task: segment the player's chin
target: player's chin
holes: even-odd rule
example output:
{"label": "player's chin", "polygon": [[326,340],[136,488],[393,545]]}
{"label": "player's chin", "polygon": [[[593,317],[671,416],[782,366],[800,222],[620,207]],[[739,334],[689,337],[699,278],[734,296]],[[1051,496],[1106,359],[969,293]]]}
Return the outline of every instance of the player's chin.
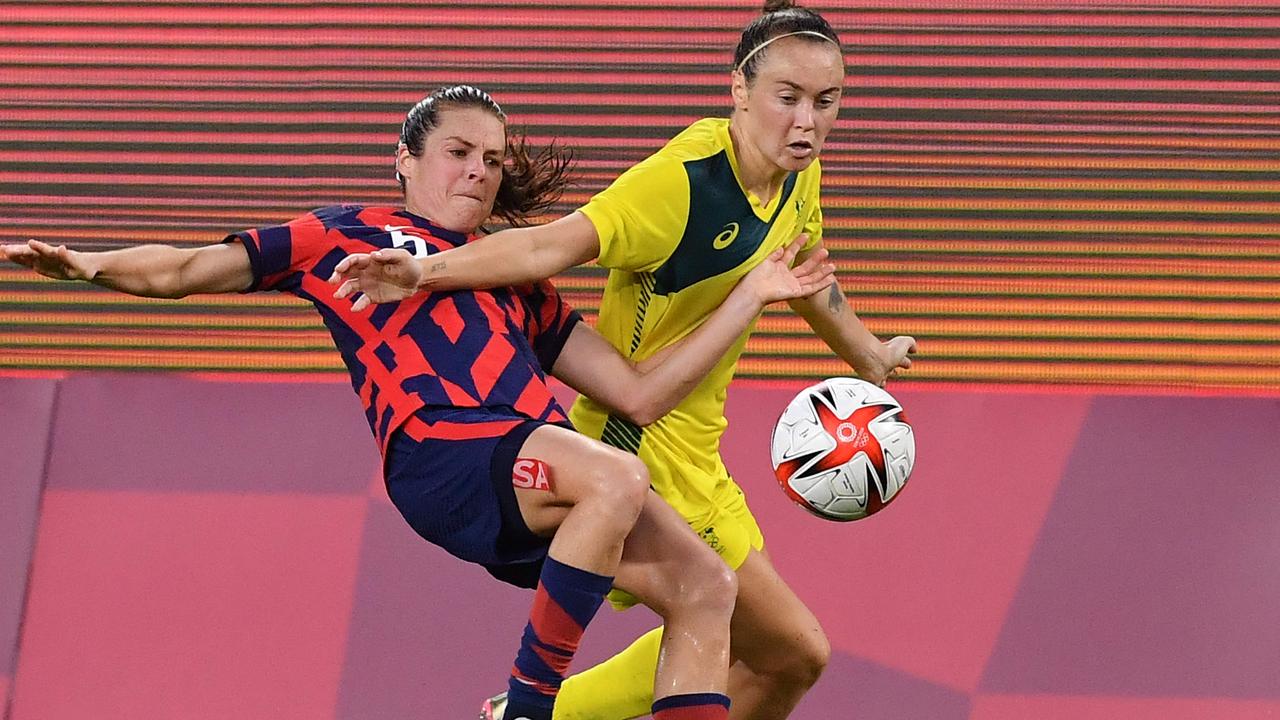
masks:
{"label": "player's chin", "polygon": [[451,208],[452,212],[436,221],[439,226],[445,229],[465,234],[474,233],[492,214],[492,205],[484,206],[478,203],[464,203],[457,207]]}
{"label": "player's chin", "polygon": [[788,172],[800,172],[808,168],[818,158],[818,153],[815,151],[803,157],[797,157],[789,153],[785,153],[778,159],[777,163],[779,167]]}

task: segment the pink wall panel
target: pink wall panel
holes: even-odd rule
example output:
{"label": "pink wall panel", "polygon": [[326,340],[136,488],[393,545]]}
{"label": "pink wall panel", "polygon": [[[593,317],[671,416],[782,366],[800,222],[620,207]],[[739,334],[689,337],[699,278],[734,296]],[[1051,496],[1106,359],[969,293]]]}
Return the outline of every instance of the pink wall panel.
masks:
{"label": "pink wall panel", "polygon": [[[1280,478],[1280,460],[1270,448],[1280,433],[1280,400],[1267,398],[1130,396],[896,386],[918,433],[919,465],[904,496],[879,516],[855,524],[825,524],[789,504],[769,475],[764,439],[797,384],[739,383],[730,391],[726,462],[747,491],[777,565],[823,622],[834,648],[831,664],[796,716],[834,717],[830,708],[855,707],[858,720],[987,720],[1081,718],[1250,720],[1280,713],[1280,640],[1271,621],[1280,538],[1268,519]],[[10,697],[8,719],[292,717],[307,718],[470,717],[480,699],[502,687],[527,607],[528,593],[499,584],[415,537],[381,493],[370,439],[343,386],[331,383],[238,383],[138,374],[4,381],[0,419],[9,428],[30,418],[13,398],[34,398],[36,419],[59,411],[17,664],[0,686]],[[603,613],[589,631],[577,668],[607,656],[654,623],[652,613]],[[331,471],[279,460],[311,449],[317,435],[328,440]],[[0,468],[12,468],[20,452],[0,456]],[[166,443],[148,442],[162,428]]]}
{"label": "pink wall panel", "polygon": [[22,640],[22,655],[14,689],[13,720],[261,717],[309,719],[329,716],[338,693],[365,506],[362,498],[249,494],[187,493],[161,489],[157,492],[50,491],[45,498],[30,602]]}
{"label": "pink wall panel", "polygon": [[729,468],[747,491],[774,554],[803,562],[779,563],[781,572],[821,618],[837,649],[967,693],[976,688],[1024,569],[1092,398],[1086,395],[1000,394],[898,390],[917,434],[917,463],[911,481],[887,512],[852,525],[819,523],[783,499],[769,470],[767,448],[757,439],[768,437],[777,414],[762,409],[780,408],[791,398],[794,386],[736,388],[730,398]]}
{"label": "pink wall panel", "polygon": [[18,637],[35,533],[39,501],[49,443],[57,385],[55,380],[23,380],[0,377],[0,513],[4,514],[0,526],[0,709],[5,706],[8,683],[14,671]]}

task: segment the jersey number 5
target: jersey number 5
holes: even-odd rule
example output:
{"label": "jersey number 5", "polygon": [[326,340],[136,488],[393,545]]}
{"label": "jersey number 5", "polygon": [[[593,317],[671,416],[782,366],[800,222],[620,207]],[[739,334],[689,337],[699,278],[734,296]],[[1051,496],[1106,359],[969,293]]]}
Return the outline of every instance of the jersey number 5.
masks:
{"label": "jersey number 5", "polygon": [[389,231],[393,246],[407,250],[416,258],[426,257],[428,255],[426,243],[422,238],[405,233],[401,230],[389,226],[385,229]]}

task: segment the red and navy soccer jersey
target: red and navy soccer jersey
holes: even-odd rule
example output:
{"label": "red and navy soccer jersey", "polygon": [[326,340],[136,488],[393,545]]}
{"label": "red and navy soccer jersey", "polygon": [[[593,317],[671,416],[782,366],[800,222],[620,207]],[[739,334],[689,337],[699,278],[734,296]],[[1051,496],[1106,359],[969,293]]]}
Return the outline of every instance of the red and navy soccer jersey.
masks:
{"label": "red and navy soccer jersey", "polygon": [[377,441],[385,453],[389,436],[422,407],[488,408],[499,414],[555,422],[567,422],[567,418],[544,380],[580,316],[563,301],[549,281],[517,288],[421,293],[401,302],[375,305],[371,311],[352,313],[350,299],[334,299],[335,286],[327,282],[337,264],[349,254],[399,246],[420,257],[463,244],[475,237],[439,228],[423,218],[395,208],[345,205],[321,208],[283,225],[249,230],[230,235],[226,240],[242,242],[248,251],[255,281],[250,290],[279,290],[308,300],[317,308],[338,347]]}

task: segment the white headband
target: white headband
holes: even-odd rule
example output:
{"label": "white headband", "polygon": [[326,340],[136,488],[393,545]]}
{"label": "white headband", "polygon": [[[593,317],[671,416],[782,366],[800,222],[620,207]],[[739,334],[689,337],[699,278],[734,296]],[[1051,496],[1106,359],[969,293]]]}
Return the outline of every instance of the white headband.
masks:
{"label": "white headband", "polygon": [[801,35],[811,35],[835,44],[839,47],[838,43],[826,35],[817,31],[805,30],[778,35],[758,45],[747,54],[734,70],[741,71],[744,66],[760,51],[773,42],[784,38]]}

